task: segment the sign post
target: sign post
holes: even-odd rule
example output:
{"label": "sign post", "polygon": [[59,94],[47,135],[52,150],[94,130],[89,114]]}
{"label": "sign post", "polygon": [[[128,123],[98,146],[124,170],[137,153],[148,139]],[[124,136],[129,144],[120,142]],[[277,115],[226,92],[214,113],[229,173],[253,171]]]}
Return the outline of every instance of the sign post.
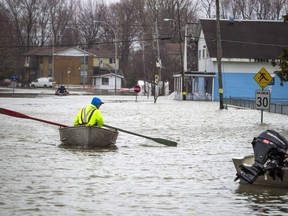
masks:
{"label": "sign post", "polygon": [[255,100],[256,104],[256,109],[261,109],[261,123],[263,123],[263,112],[264,108],[265,110],[269,109],[270,105],[270,91],[268,90],[264,90],[264,88],[274,79],[264,67],[254,76],[254,79],[262,89],[263,90],[256,90],[256,96]]}
{"label": "sign post", "polygon": [[256,104],[256,109],[261,109],[261,123],[263,123],[263,110],[269,110],[270,104],[270,92],[269,90],[265,90],[261,89],[263,90],[256,90],[256,96],[255,100]]}
{"label": "sign post", "polygon": [[137,96],[140,91],[141,91],[141,87],[139,85],[135,85],[137,86],[134,86],[134,91],[136,94],[136,103],[137,101]]}
{"label": "sign post", "polygon": [[13,93],[14,95],[14,90],[17,85],[16,81],[19,79],[14,75],[11,77],[11,85],[13,89]]}

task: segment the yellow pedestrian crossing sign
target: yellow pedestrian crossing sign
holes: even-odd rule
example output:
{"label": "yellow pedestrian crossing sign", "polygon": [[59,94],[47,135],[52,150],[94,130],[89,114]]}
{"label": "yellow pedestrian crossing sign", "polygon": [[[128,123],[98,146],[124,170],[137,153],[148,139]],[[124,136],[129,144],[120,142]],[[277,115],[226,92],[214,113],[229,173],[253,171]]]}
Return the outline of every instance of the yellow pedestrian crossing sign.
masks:
{"label": "yellow pedestrian crossing sign", "polygon": [[259,85],[263,90],[273,79],[273,78],[265,68],[263,67],[254,77],[254,79]]}

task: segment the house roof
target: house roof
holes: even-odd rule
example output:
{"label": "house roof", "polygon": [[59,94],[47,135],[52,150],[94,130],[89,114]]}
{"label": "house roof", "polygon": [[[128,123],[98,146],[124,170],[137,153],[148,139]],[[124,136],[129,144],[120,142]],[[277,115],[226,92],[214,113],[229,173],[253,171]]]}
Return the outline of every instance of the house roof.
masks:
{"label": "house roof", "polygon": [[[110,57],[115,57],[115,53],[109,50],[97,49],[90,49],[86,51],[83,50],[75,47],[74,48],[68,47],[54,47],[54,54],[57,55],[75,56],[78,52],[79,55],[84,55],[81,53],[85,52],[88,55],[93,55],[97,57],[109,58]],[[52,48],[53,47],[39,47],[32,49],[22,55],[31,56],[51,56],[53,51]]]}
{"label": "house roof", "polygon": [[[278,21],[232,20],[220,20],[221,43],[222,47],[222,58],[237,58],[260,59],[277,59],[280,55],[283,48],[288,48],[288,23]],[[216,20],[208,19],[200,19],[200,27],[203,31],[210,57],[217,57]]]}
{"label": "house roof", "polygon": [[[115,74],[116,73],[104,73],[106,74],[94,75],[91,77],[99,78],[111,76],[115,76]],[[122,78],[123,80],[124,76],[117,74],[116,75],[118,78]]]}
{"label": "house roof", "polygon": [[83,55],[87,56],[91,56],[92,55],[92,56],[94,55],[90,53],[86,51],[79,48],[66,48],[68,49],[55,53],[55,55],[62,56],[83,56]]}
{"label": "house roof", "polygon": [[[53,51],[52,47],[39,47],[32,49],[22,55],[33,56],[51,56]],[[56,53],[64,51],[70,48],[66,47],[54,47],[54,53]]]}
{"label": "house roof", "polygon": [[86,50],[94,55],[94,56],[99,57],[107,58],[112,57],[114,58],[115,56],[115,52],[113,51],[101,49],[88,49],[90,50]]}

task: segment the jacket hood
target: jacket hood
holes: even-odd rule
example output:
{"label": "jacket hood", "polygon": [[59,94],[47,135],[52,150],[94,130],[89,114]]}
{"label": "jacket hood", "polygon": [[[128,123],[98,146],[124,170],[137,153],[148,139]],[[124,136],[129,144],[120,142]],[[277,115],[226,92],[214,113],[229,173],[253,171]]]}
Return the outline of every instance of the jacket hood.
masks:
{"label": "jacket hood", "polygon": [[102,99],[97,98],[99,97],[94,97],[91,102],[91,104],[97,107],[98,109],[99,107],[99,105],[104,104],[101,100]]}

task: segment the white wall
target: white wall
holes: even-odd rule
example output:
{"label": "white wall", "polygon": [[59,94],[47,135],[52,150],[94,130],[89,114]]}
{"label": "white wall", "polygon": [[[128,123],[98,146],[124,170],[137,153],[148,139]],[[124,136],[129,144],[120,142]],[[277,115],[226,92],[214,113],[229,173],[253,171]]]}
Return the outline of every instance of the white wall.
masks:
{"label": "white wall", "polygon": [[[270,62],[266,63],[262,62],[228,62],[222,61],[222,71],[223,73],[227,72],[232,73],[237,73],[241,72],[242,73],[255,74],[259,72],[263,67],[272,75],[274,74],[274,72],[277,68],[272,66]],[[214,65],[208,69],[211,69],[212,71],[213,72],[218,72],[218,70],[217,61],[215,61],[210,65]],[[211,60],[210,58],[210,62],[212,62]]]}
{"label": "white wall", "polygon": [[[211,70],[213,68],[213,64],[211,64],[211,59],[209,62],[209,56],[207,54],[207,45],[204,39],[204,36],[203,31],[201,31],[200,36],[198,43],[198,70],[202,72],[206,70],[208,72],[214,72]],[[205,50],[205,57],[207,58],[203,58],[203,50]],[[199,56],[199,49],[201,52],[201,56]],[[208,56],[208,58],[206,57]],[[212,65],[212,68],[211,67]]]}
{"label": "white wall", "polygon": [[[115,76],[111,75],[107,75],[109,76],[103,76],[103,77],[108,78],[109,78],[109,84],[107,85],[102,85],[102,77],[96,77],[93,78],[93,84],[96,89],[109,90],[114,90],[115,88]],[[121,89],[121,78],[119,77],[117,77],[116,89],[119,90]]]}

